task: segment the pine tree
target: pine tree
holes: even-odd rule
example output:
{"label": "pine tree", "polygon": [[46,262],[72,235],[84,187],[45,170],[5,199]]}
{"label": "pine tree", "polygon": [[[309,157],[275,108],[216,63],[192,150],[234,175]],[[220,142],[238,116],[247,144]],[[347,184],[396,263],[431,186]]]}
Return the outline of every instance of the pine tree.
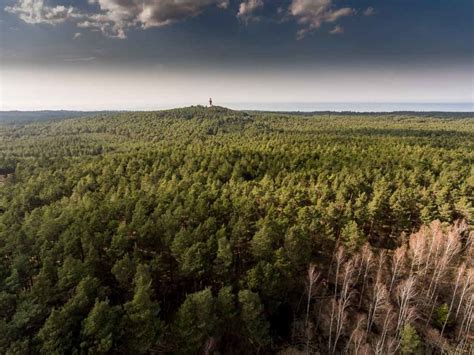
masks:
{"label": "pine tree", "polygon": [[341,230],[341,239],[347,251],[351,253],[354,253],[359,250],[362,245],[367,241],[361,234],[358,229],[357,223],[355,221],[351,221]]}
{"label": "pine tree", "polygon": [[209,288],[189,295],[178,310],[175,326],[176,331],[179,336],[180,345],[179,352],[184,354],[191,353],[197,353],[204,345],[207,339],[213,336],[217,325],[217,319],[215,311],[215,301]]}
{"label": "pine tree", "polygon": [[158,304],[152,300],[153,291],[152,286],[152,280],[146,265],[139,264],[134,279],[134,283],[135,287],[133,299],[129,302],[125,304],[125,309],[126,313],[124,318],[123,331],[125,332],[127,341],[126,346],[130,352],[146,353],[159,341],[162,325],[159,316],[160,308]]}
{"label": "pine tree", "polygon": [[243,290],[238,293],[238,298],[240,306],[240,318],[247,335],[248,339],[257,349],[268,344],[269,340],[269,327],[268,323],[264,317],[264,309],[258,294],[255,293],[249,290]]}
{"label": "pine tree", "polygon": [[401,335],[401,346],[400,351],[401,349],[402,354],[412,355],[413,354],[418,354],[420,349],[421,341],[414,327],[407,323],[402,330]]}
{"label": "pine tree", "polygon": [[96,300],[95,304],[87,317],[83,322],[82,331],[83,342],[82,342],[81,347],[86,349],[90,352],[98,354],[107,354],[113,349],[117,340],[117,334],[118,330],[120,315],[115,307],[111,307],[108,300],[102,301]]}

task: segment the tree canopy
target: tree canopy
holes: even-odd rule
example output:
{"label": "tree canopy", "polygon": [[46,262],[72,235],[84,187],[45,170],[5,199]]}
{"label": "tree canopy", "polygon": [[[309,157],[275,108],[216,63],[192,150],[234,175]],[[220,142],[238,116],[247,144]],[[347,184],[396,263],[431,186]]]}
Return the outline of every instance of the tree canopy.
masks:
{"label": "tree canopy", "polygon": [[[356,352],[364,347],[378,353],[400,352],[472,350],[472,318],[464,319],[473,309],[473,249],[471,228],[474,221],[474,120],[472,115],[360,114],[316,114],[306,115],[233,111],[219,107],[194,107],[157,112],[105,113],[87,117],[43,122],[0,124],[0,353],[161,353],[267,353],[295,349],[325,353]],[[308,266],[313,265],[319,276],[308,297]]]}

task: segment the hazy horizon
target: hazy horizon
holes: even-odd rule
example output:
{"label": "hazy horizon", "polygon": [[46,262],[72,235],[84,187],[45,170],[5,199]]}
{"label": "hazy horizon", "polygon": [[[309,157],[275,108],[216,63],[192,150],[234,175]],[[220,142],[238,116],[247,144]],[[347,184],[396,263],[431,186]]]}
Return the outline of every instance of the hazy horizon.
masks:
{"label": "hazy horizon", "polygon": [[[470,102],[462,103],[422,103],[392,102],[376,103],[354,102],[324,102],[315,103],[303,102],[299,103],[281,102],[225,103],[217,103],[216,105],[235,110],[239,110],[275,112],[354,112],[361,113],[365,112],[369,113],[412,112],[474,112],[474,103]],[[0,114],[3,112],[34,112],[49,111],[56,112],[60,111],[95,112],[112,112],[116,111],[125,112],[131,112],[135,111],[140,112],[165,110],[193,106],[205,105],[205,102],[197,103],[185,103],[169,106],[152,106],[143,108],[125,109],[114,109],[104,107],[95,109],[65,108],[56,107],[39,109],[16,109],[0,110]]]}

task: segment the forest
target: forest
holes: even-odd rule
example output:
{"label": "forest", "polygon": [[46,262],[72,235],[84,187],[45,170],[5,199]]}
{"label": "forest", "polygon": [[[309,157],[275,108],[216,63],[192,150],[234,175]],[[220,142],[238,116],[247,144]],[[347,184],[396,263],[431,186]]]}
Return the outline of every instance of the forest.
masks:
{"label": "forest", "polygon": [[473,354],[474,348],[474,114],[431,114],[402,113],[368,114],[330,113],[295,114],[235,111],[220,107],[195,107],[153,112],[100,113],[78,118],[0,123],[0,354],[420,354]]}

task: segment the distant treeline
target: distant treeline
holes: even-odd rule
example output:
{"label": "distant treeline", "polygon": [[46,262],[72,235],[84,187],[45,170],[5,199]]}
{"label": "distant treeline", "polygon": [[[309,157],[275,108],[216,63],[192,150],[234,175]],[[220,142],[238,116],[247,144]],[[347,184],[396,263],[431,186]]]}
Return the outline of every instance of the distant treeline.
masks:
{"label": "distant treeline", "polygon": [[246,112],[253,113],[283,114],[287,114],[299,116],[306,116],[310,117],[319,116],[342,115],[350,116],[377,117],[383,116],[388,117],[400,118],[400,116],[422,117],[433,118],[443,118],[450,119],[469,118],[474,116],[474,112],[457,112],[427,111],[409,111],[377,112],[342,111],[293,111],[262,111],[246,110]]}
{"label": "distant treeline", "polygon": [[[359,112],[345,111],[341,112],[337,111],[316,111],[312,112],[292,111],[265,111],[243,110],[242,112],[257,114],[285,114],[299,116],[309,116],[307,117],[320,116],[342,115],[351,116],[378,117],[382,116],[398,118],[402,116],[442,118],[455,119],[473,117],[473,112],[416,112],[412,111],[382,112]],[[45,111],[0,111],[0,123],[24,123],[40,121],[58,120],[65,119],[85,117],[101,114],[116,113],[120,111],[85,111],[47,110]],[[144,113],[150,111],[143,111]]]}
{"label": "distant treeline", "polygon": [[66,111],[60,110],[62,111],[0,111],[0,123],[23,123],[39,121],[57,120],[64,119],[83,117],[89,116],[101,113],[106,113],[106,111]]}

